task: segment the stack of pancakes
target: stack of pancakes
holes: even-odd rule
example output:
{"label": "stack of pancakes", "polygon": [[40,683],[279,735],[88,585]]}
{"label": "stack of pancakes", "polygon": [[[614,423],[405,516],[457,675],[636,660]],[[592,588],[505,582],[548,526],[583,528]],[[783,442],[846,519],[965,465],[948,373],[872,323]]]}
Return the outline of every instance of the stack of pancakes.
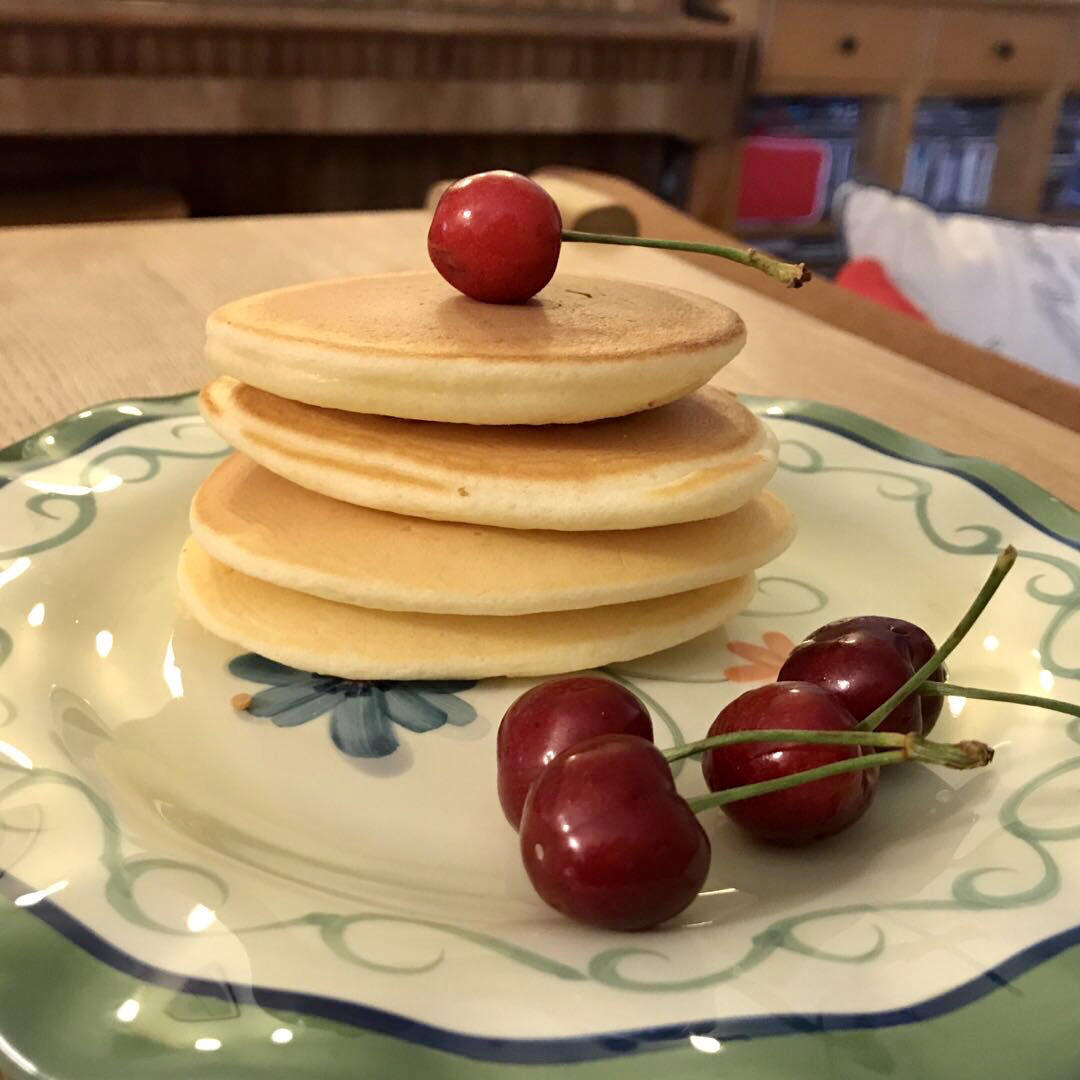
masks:
{"label": "stack of pancakes", "polygon": [[707,299],[661,286],[560,275],[528,305],[490,306],[462,297],[432,273],[407,273],[325,282],[269,292],[227,304],[208,320],[207,356],[220,374],[201,391],[205,419],[238,451],[208,476],[191,505],[192,533],[179,559],[180,594],[195,619],[219,636],[294,667],[354,679],[419,679],[552,674],[636,658],[713,630],[744,608],[754,589],[754,570],[785,550],[795,531],[789,511],[764,489],[776,466],[776,443],[769,431],[730,394],[704,385],[744,344],[744,328],[734,311]]}

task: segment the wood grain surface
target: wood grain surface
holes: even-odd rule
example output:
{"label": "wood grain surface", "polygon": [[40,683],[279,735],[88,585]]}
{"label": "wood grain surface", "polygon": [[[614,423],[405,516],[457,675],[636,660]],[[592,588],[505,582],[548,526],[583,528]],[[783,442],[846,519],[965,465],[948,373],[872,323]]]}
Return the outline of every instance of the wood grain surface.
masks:
{"label": "wood grain surface", "polygon": [[625,14],[561,13],[555,17],[545,10],[515,12],[472,10],[418,10],[426,5],[421,2],[411,11],[409,2],[398,8],[377,3],[370,6],[333,4],[322,6],[278,0],[238,4],[222,0],[81,0],[0,0],[0,23],[34,23],[182,28],[191,26],[225,28],[238,27],[279,30],[381,31],[429,34],[489,33],[497,36],[616,37],[628,40],[683,41],[721,40],[738,33],[727,24],[679,15],[629,16]]}
{"label": "wood grain surface", "polygon": [[[429,217],[419,210],[354,214],[7,229],[0,236],[0,443],[11,441],[92,403],[119,397],[174,393],[195,387],[208,375],[201,356],[204,318],[221,302],[247,293],[311,279],[426,266],[425,235]],[[852,409],[950,451],[989,458],[1012,467],[1070,503],[1080,502],[1080,436],[1017,406],[790,307],[768,293],[758,292],[660,252],[575,244],[565,247],[561,266],[568,271],[654,280],[712,295],[740,311],[749,328],[749,345],[717,381],[737,391],[824,401]]]}

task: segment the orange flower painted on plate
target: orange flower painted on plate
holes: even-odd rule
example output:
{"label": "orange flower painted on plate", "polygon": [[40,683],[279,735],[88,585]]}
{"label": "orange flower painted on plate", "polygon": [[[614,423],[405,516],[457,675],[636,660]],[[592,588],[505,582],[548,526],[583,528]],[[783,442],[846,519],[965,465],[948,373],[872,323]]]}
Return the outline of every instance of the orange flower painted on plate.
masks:
{"label": "orange flower painted on plate", "polygon": [[781,667],[793,649],[795,643],[785,634],[775,631],[767,631],[762,635],[763,646],[743,641],[728,641],[726,648],[737,656],[750,663],[726,668],[724,674],[728,680],[736,682],[766,682],[775,679]]}

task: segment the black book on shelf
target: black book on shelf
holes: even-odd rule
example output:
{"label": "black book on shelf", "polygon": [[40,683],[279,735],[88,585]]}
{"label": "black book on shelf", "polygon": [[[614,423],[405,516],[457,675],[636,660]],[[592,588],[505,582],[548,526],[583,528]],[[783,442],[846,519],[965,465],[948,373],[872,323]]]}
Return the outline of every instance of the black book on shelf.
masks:
{"label": "black book on shelf", "polygon": [[1080,210],[1080,93],[1066,99],[1059,122],[1048,172],[1043,204],[1045,210],[1052,212],[1064,212]]}
{"label": "black book on shelf", "polygon": [[966,101],[962,99],[930,99],[921,104],[917,113],[914,138],[908,152],[902,192],[941,210],[980,210],[986,206],[996,152],[996,135],[1000,117],[1000,103],[993,101]]}

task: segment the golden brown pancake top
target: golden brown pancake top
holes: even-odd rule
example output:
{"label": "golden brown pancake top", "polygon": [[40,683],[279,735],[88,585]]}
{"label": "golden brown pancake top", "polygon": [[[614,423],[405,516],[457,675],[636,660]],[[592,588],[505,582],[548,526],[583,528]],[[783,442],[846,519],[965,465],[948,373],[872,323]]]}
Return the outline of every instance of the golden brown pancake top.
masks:
{"label": "golden brown pancake top", "polygon": [[663,407],[623,417],[580,424],[531,426],[483,426],[408,420],[323,408],[289,400],[220,376],[202,390],[202,405],[212,416],[221,412],[214,394],[231,383],[233,419],[243,425],[246,418],[353,452],[382,454],[470,474],[517,475],[531,479],[574,479],[608,474],[645,472],[671,463],[707,461],[711,457],[732,455],[755,441],[761,423],[728,392],[710,386]]}
{"label": "golden brown pancake top", "polygon": [[718,302],[665,286],[559,273],[535,299],[520,305],[487,305],[462,296],[431,271],[367,276],[312,283],[250,296],[227,304],[210,316],[209,330],[225,325],[277,343],[288,342],[389,357],[517,361],[569,360],[573,361],[630,360],[642,356],[691,351],[730,344],[745,332],[739,315]]}
{"label": "golden brown pancake top", "polygon": [[766,492],[721,518],[636,530],[573,532],[510,529],[409,517],[345,503],[300,487],[237,452],[218,465],[195,493],[192,516],[211,533],[226,537],[244,551],[361,578],[376,578],[436,587],[451,573],[453,590],[503,593],[508,584],[497,577],[503,573],[518,591],[562,585],[585,572],[584,583],[633,581],[635,576],[675,573],[745,554],[772,544],[788,529],[790,516],[778,499]]}

